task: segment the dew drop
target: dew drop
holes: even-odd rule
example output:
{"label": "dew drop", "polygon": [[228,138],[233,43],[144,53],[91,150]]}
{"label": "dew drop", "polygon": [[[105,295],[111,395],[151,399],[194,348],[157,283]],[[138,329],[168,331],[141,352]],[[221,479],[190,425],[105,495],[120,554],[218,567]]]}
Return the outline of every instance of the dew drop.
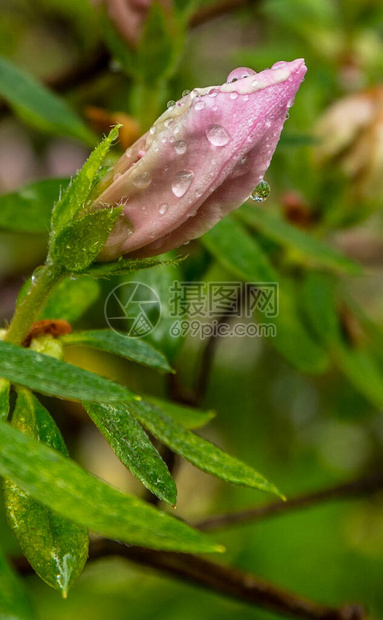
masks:
{"label": "dew drop", "polygon": [[171,185],[172,193],[177,197],[182,197],[187,192],[191,185],[195,174],[191,171],[184,170],[179,172],[175,175],[174,179]]}
{"label": "dew drop", "polygon": [[153,126],[152,126],[149,131],[151,135],[154,135],[156,131],[156,128]]}
{"label": "dew drop", "polygon": [[197,197],[201,197],[203,193],[203,189],[202,188],[198,188],[195,193]]}
{"label": "dew drop", "polygon": [[217,124],[213,124],[206,130],[206,135],[210,143],[215,146],[224,146],[230,141],[230,137],[227,131],[221,126]]}
{"label": "dew drop", "polygon": [[136,177],[138,178],[136,178],[133,182],[135,186],[141,189],[147,188],[150,184],[152,179],[150,174],[149,172],[145,172]]}
{"label": "dew drop", "polygon": [[186,142],[182,140],[177,140],[179,141],[175,142],[174,147],[177,153],[179,154],[183,154],[186,152],[187,148]]}
{"label": "dew drop", "polygon": [[288,120],[290,116],[288,112],[286,114],[285,120]]}
{"label": "dew drop", "polygon": [[218,111],[218,106],[216,105],[212,107],[213,112],[214,111]]}
{"label": "dew drop", "polygon": [[277,61],[271,68],[271,70],[277,70],[281,68],[286,66],[286,62],[284,61]]}
{"label": "dew drop", "polygon": [[176,104],[177,103],[173,100],[171,100],[167,102],[167,107],[168,109],[174,107]]}
{"label": "dew drop", "polygon": [[263,202],[266,200],[270,193],[271,189],[270,190],[270,185],[265,181],[260,181],[256,187],[253,190],[250,195],[250,197],[253,201],[258,202]]}
{"label": "dew drop", "polygon": [[175,121],[173,120],[175,119],[169,118],[171,119],[167,119],[164,123],[164,126],[167,128],[169,128],[173,126]]}
{"label": "dew drop", "polygon": [[234,92],[233,92],[231,93],[230,94],[230,99],[234,100],[238,98],[238,93]]}
{"label": "dew drop", "polygon": [[168,138],[166,137],[162,137],[161,139],[161,143],[166,144],[168,140]]}
{"label": "dew drop", "polygon": [[186,97],[190,92],[190,90],[187,90],[187,89],[182,92],[182,97]]}
{"label": "dew drop", "polygon": [[160,215],[164,215],[167,212],[169,205],[168,203],[162,203],[159,207],[159,213]]}
{"label": "dew drop", "polygon": [[208,95],[209,96],[214,98],[215,97],[219,94],[219,90],[215,88],[213,88],[209,90]]}
{"label": "dew drop", "polygon": [[194,107],[195,107],[196,110],[201,110],[205,108],[205,103],[202,101],[197,101]]}
{"label": "dew drop", "polygon": [[236,81],[240,79],[246,78],[257,74],[256,73],[255,71],[249,68],[245,67],[241,67],[232,71],[229,75],[227,79],[227,83],[231,83]]}

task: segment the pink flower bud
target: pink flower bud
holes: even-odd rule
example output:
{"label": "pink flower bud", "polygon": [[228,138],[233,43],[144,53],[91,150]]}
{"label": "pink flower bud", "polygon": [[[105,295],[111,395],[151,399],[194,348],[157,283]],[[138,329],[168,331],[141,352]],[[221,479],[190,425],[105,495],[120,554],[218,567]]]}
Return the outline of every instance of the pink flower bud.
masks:
{"label": "pink flower bud", "polygon": [[241,205],[249,196],[256,185],[262,180],[278,142],[287,113],[306,71],[304,61],[300,59],[291,62],[278,62],[270,69],[257,74],[250,69],[240,68],[230,74],[227,82],[220,86],[195,89],[169,108],[156,122],[150,130],[136,142],[116,164],[105,180],[105,188],[93,206],[98,207],[108,204],[125,204],[123,214],[116,224],[100,257],[101,260],[112,260],[126,254],[142,257],[156,255],[177,247],[205,233],[227,214]]}

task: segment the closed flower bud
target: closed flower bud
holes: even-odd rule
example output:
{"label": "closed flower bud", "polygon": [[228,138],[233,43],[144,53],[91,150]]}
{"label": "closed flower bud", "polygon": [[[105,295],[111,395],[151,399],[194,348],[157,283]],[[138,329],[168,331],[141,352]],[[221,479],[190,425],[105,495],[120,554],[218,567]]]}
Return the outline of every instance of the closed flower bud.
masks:
{"label": "closed flower bud", "polygon": [[167,110],[156,122],[150,130],[128,149],[102,182],[103,189],[92,207],[125,204],[123,214],[117,222],[100,257],[101,260],[112,260],[124,255],[143,257],[156,255],[177,247],[204,234],[224,216],[241,205],[263,178],[277,144],[289,109],[306,71],[304,61],[299,59],[292,62],[278,62],[270,69],[257,74],[251,69],[242,68],[234,70],[223,85],[193,90],[177,102],[170,102]]}

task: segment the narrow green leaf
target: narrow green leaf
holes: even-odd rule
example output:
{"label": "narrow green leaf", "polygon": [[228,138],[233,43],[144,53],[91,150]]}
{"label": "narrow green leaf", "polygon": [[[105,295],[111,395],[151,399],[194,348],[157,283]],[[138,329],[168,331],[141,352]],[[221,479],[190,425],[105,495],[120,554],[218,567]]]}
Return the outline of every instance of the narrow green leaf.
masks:
{"label": "narrow green leaf", "polygon": [[142,428],[126,408],[120,405],[109,405],[85,403],[86,410],[93,421],[105,437],[119,459],[153,494],[167,502],[175,507],[177,496],[177,489],[166,465]]}
{"label": "narrow green leaf", "polygon": [[116,490],[88,473],[71,460],[4,423],[0,423],[0,474],[10,478],[33,497],[59,514],[102,535],[118,540],[151,548],[198,553],[217,551],[222,551],[222,547],[216,545],[208,537],[140,500]]}
{"label": "narrow green leaf", "polygon": [[3,620],[38,620],[28,600],[22,584],[16,575],[7,563],[0,549],[0,618]]}
{"label": "narrow green leaf", "polygon": [[112,229],[123,208],[124,207],[109,207],[90,212],[80,218],[75,219],[68,223],[56,236],[51,244],[50,253],[52,260],[65,266],[67,271],[72,272],[79,272],[83,271],[95,260],[105,244]]}
{"label": "narrow green leaf", "polygon": [[329,357],[325,349],[321,343],[317,341],[314,330],[311,332],[308,325],[306,325],[300,306],[300,300],[297,299],[295,290],[293,284],[286,279],[284,279],[279,288],[279,314],[275,317],[272,320],[276,328],[276,336],[268,339],[270,343],[289,363],[302,372],[315,374],[324,372],[329,367]]}
{"label": "narrow green leaf", "polygon": [[240,223],[231,217],[226,217],[219,222],[216,226],[201,238],[202,243],[221,264],[237,277],[243,280],[251,282],[276,282],[278,278],[276,273],[265,254],[256,241],[244,228]]}
{"label": "narrow green leaf", "polygon": [[241,208],[236,215],[253,228],[280,244],[294,252],[294,256],[304,264],[321,266],[326,267],[340,273],[362,274],[362,267],[352,260],[344,256],[313,235],[300,230],[269,211],[264,209],[245,204]]}
{"label": "narrow green leaf", "polygon": [[18,384],[48,395],[55,396],[67,399],[78,400],[114,402],[128,398],[134,397],[127,389],[98,375],[45,355],[4,342],[0,342],[0,376]]}
{"label": "narrow green leaf", "polygon": [[100,263],[92,265],[90,267],[86,274],[94,278],[104,278],[106,279],[115,276],[125,275],[135,271],[141,270],[163,265],[174,265],[179,262],[176,260],[169,260],[163,261],[156,258],[140,259],[122,259],[122,258],[116,261],[108,263]]}
{"label": "narrow green leaf", "polygon": [[212,410],[203,410],[173,402],[168,401],[160,398],[145,395],[145,400],[155,405],[172,418],[176,422],[188,429],[195,429],[206,425],[217,414]]}
{"label": "narrow green leaf", "polygon": [[330,344],[335,342],[340,337],[340,328],[335,295],[335,283],[332,275],[316,272],[309,272],[305,275],[301,289],[301,297],[303,310],[313,330],[321,341]]}
{"label": "narrow green leaf", "polygon": [[39,319],[63,319],[72,322],[79,318],[93,305],[100,295],[100,288],[99,283],[87,277],[80,276],[75,279],[71,278],[66,278],[53,290],[40,314]]}
{"label": "narrow green leaf", "polygon": [[68,136],[76,138],[91,146],[95,144],[95,136],[86,126],[80,118],[65,101],[39,83],[30,75],[20,69],[4,58],[0,56],[0,93],[22,118],[39,129],[55,134]]}
{"label": "narrow green leaf", "polygon": [[[52,587],[61,591],[64,597],[84,568],[88,555],[88,534],[86,529],[54,513],[48,508],[34,499],[11,480],[4,480],[4,500],[8,521],[26,558],[39,576]],[[47,445],[68,457],[68,453],[59,430],[49,414],[28,390],[23,389],[19,391],[14,413],[12,417],[12,426],[29,436]]]}
{"label": "narrow green leaf", "polygon": [[169,416],[156,406],[142,400],[126,402],[120,405],[127,408],[141,424],[163,443],[176,453],[182,456],[200,469],[219,478],[232,483],[259,489],[281,495],[275,486],[250,467],[225,453],[214,445],[189,431],[177,423]]}
{"label": "narrow green leaf", "polygon": [[49,179],[29,184],[14,192],[6,194],[0,195],[0,229],[18,232],[38,233],[49,234],[50,219],[54,203],[58,200],[60,193],[63,188],[67,187],[69,180],[65,178],[58,178],[56,179]]}
{"label": "narrow green leaf", "polygon": [[10,382],[6,379],[0,378],[0,421],[6,421],[8,417],[9,409],[9,400]]}
{"label": "narrow green leaf", "polygon": [[334,356],[338,365],[351,384],[375,406],[380,409],[383,407],[383,373],[380,366],[372,354],[368,350],[352,348],[345,343],[339,340],[334,350]]}
{"label": "narrow green leaf", "polygon": [[94,149],[85,163],[61,198],[56,204],[52,214],[52,228],[55,235],[67,225],[81,208],[83,208],[98,177],[98,170],[101,165],[113,142],[118,136],[119,126],[115,126],[110,132],[108,136]]}
{"label": "narrow green leaf", "polygon": [[64,336],[61,340],[65,346],[78,345],[91,347],[113,353],[127,359],[132,360],[147,366],[161,370],[165,372],[171,372],[172,370],[163,354],[156,350],[153,346],[139,338],[129,337],[122,333],[118,333],[107,329],[105,330],[95,330],[79,332],[75,332]]}

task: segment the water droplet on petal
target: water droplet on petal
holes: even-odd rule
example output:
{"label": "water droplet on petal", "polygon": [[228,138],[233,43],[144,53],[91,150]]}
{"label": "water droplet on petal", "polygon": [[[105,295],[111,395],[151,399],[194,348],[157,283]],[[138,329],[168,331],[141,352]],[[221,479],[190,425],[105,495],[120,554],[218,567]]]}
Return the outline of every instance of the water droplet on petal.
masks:
{"label": "water droplet on petal", "polygon": [[195,174],[191,171],[184,170],[179,172],[175,175],[174,179],[171,185],[172,193],[177,197],[182,197],[187,192],[191,185]]}
{"label": "water droplet on petal", "polygon": [[238,98],[238,93],[234,92],[233,92],[231,93],[230,94],[230,99],[234,100]]}
{"label": "water droplet on petal", "polygon": [[152,126],[149,131],[151,135],[155,134],[156,130],[157,129],[153,126]]}
{"label": "water droplet on petal", "polygon": [[195,107],[196,110],[201,110],[205,108],[205,103],[202,101],[197,101],[194,107]]}
{"label": "water droplet on petal", "polygon": [[256,75],[255,71],[249,68],[245,67],[239,67],[231,72],[228,77],[226,81],[227,83],[231,83],[236,81],[239,79],[241,79]]}
{"label": "water droplet on petal", "polygon": [[141,189],[147,188],[150,184],[152,179],[150,174],[149,172],[145,172],[136,177],[136,178],[133,182],[135,186]]}
{"label": "water droplet on petal", "polygon": [[175,119],[169,118],[171,119],[167,119],[164,123],[164,126],[167,128],[169,128],[173,126],[175,121],[173,120]]}
{"label": "water droplet on petal", "polygon": [[178,140],[180,141],[175,142],[174,147],[177,153],[179,154],[183,154],[186,152],[187,148],[186,142],[182,140]]}
{"label": "water droplet on petal", "polygon": [[212,97],[216,97],[219,93],[219,90],[217,88],[213,88],[209,90],[208,95],[208,96]]}
{"label": "water droplet on petal", "polygon": [[213,112],[214,111],[218,111],[218,106],[216,105],[212,107]]}
{"label": "water droplet on petal", "polygon": [[286,114],[285,120],[288,120],[290,116],[288,112]]}
{"label": "water droplet on petal", "polygon": [[159,207],[159,213],[160,215],[164,215],[167,212],[169,205],[168,203],[162,203]]}
{"label": "water droplet on petal", "polygon": [[202,196],[203,192],[203,189],[202,188],[198,188],[195,193],[197,197],[198,197]]}
{"label": "water droplet on petal", "polygon": [[250,195],[250,197],[253,201],[258,202],[262,202],[266,200],[270,193],[271,189],[270,190],[270,185],[265,181],[261,181],[258,184],[253,190]]}
{"label": "water droplet on petal", "polygon": [[168,139],[167,137],[163,137],[162,136],[161,141],[163,144],[167,143]]}
{"label": "water droplet on petal", "polygon": [[177,103],[173,100],[171,100],[167,102],[167,107],[168,109],[174,107],[176,104]]}
{"label": "water droplet on petal", "polygon": [[206,134],[209,141],[212,145],[217,146],[224,146],[230,141],[230,137],[227,131],[221,126],[217,124],[213,124],[207,129]]}
{"label": "water droplet on petal", "polygon": [[285,61],[277,61],[271,68],[271,70],[278,70],[280,68],[285,67],[286,63]]}
{"label": "water droplet on petal", "polygon": [[187,89],[182,92],[182,97],[186,97],[190,92],[190,90],[187,90]]}

